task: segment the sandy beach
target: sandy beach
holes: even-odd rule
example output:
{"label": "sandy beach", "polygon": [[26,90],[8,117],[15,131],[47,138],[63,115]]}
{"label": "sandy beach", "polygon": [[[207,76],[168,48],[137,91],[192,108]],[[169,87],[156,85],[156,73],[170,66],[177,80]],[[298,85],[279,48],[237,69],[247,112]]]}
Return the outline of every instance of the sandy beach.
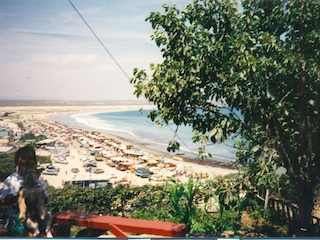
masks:
{"label": "sandy beach", "polygon": [[[37,134],[43,134],[57,143],[62,144],[69,153],[64,156],[68,163],[64,164],[53,161],[53,165],[61,169],[57,175],[43,175],[43,177],[51,185],[58,188],[63,186],[66,181],[81,180],[109,179],[110,182],[114,184],[123,182],[135,185],[152,184],[159,184],[169,177],[173,177],[183,182],[187,181],[190,176],[201,181],[219,176],[237,172],[237,170],[215,163],[195,160],[191,161],[183,158],[183,156],[175,159],[165,153],[147,149],[137,143],[129,142],[124,139],[117,139],[113,136],[108,134],[95,132],[94,134],[86,132],[55,122],[50,121],[50,117],[55,114],[67,113],[94,112],[114,111],[148,109],[150,105],[112,105],[108,106],[8,106],[0,107],[0,116],[7,112],[11,113],[9,117],[1,118],[0,124],[0,128],[8,128],[12,129],[16,132],[21,132],[16,123],[21,122],[27,127],[27,131]],[[97,163],[97,168],[102,169],[103,173],[93,173],[87,172],[83,166],[83,159],[94,157],[91,154],[93,146],[99,146],[99,153],[95,155],[99,157]],[[148,167],[153,173],[154,178],[142,178],[136,175],[134,170],[139,167]],[[115,167],[111,167],[109,163],[120,159],[127,164],[131,163],[129,169],[121,171]],[[37,149],[37,155],[47,155],[54,159],[58,157],[56,153],[42,147]],[[150,167],[150,161],[156,161],[157,159],[158,163]],[[79,172],[75,173],[71,171],[74,168],[78,168]],[[88,144],[82,145],[85,140]]]}

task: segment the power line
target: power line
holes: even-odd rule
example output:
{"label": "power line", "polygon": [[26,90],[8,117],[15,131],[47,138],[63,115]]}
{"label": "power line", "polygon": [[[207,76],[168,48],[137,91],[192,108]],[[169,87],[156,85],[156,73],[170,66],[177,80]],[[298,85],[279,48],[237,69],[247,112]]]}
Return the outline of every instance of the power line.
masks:
{"label": "power line", "polygon": [[98,41],[109,55],[116,64],[128,79],[130,80],[130,78],[119,63],[116,60],[111,53],[103,43],[93,30],[83,17],[71,1],[72,0],[68,0],[71,5],[75,10],[86,25]]}
{"label": "power line", "polygon": [[[109,55],[116,64],[127,78],[128,79],[130,80],[130,78],[127,74],[122,67],[113,56],[97,35],[84,18],[75,6],[71,1],[72,0],[68,0],[71,5],[78,14],[83,21],[95,37],[101,45]],[[179,140],[180,142],[184,144],[187,149],[189,150],[192,155],[201,162],[205,163],[202,158],[201,160],[190,148],[178,135],[170,126],[171,125],[167,125],[169,128],[175,135]],[[153,107],[150,102],[146,99],[149,105]],[[206,166],[208,167],[207,164]]]}

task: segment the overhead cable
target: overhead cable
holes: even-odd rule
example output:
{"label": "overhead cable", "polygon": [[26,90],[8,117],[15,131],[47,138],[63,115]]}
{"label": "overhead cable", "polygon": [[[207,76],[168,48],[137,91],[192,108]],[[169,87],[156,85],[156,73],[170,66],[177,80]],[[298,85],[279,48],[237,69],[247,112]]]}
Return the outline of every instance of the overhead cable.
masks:
{"label": "overhead cable", "polygon": [[129,80],[130,80],[130,78],[121,66],[116,60],[111,53],[103,43],[93,30],[83,17],[81,14],[74,5],[71,1],[72,0],[68,0],[71,5],[75,10],[86,25],[90,30],[95,37],[105,50],[116,64]]}

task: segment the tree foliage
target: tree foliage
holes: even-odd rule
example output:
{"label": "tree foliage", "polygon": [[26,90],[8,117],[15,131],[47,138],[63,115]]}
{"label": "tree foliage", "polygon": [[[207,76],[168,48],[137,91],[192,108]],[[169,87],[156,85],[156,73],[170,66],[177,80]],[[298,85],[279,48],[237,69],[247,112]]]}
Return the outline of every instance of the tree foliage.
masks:
{"label": "tree foliage", "polygon": [[15,172],[15,168],[14,157],[12,155],[4,154],[0,154],[0,181],[3,182],[11,173]]}
{"label": "tree foliage", "polygon": [[[0,181],[4,181],[8,176],[16,171],[16,168],[13,155],[4,154],[0,154]],[[39,164],[46,163],[52,163],[50,157],[46,156],[37,156],[37,160]]]}
{"label": "tree foliage", "polygon": [[[240,141],[236,143],[238,162],[249,167],[259,165],[258,171],[261,176],[267,175],[277,167],[283,166],[286,170],[293,188],[300,197],[301,223],[301,227],[307,228],[311,220],[311,212],[313,208],[313,189],[319,183],[320,131],[319,124],[320,90],[320,2],[316,0],[304,1],[281,1],[247,0],[242,2],[243,11],[238,11],[237,1],[207,0],[196,0],[181,11],[174,6],[163,5],[164,12],[152,12],[147,19],[151,24],[154,30],[152,37],[162,52],[163,60],[161,64],[151,64],[152,76],[147,76],[146,71],[135,69],[131,82],[136,88],[135,93],[138,97],[144,96],[158,108],[148,115],[152,120],[167,124],[172,121],[177,125],[190,125],[196,134],[193,140],[206,144],[222,142],[231,137],[239,137]],[[177,144],[168,148],[173,150]]]}
{"label": "tree foliage", "polygon": [[[83,188],[79,186],[67,186],[63,188],[56,188],[49,186],[49,197],[47,207],[53,214],[63,211],[77,211],[77,205],[84,202],[88,213],[115,216],[120,216],[138,219],[144,219],[148,220],[181,223],[187,223],[190,228],[190,233],[196,235],[219,236],[223,231],[228,230],[245,229],[242,234],[246,234],[247,230],[252,231],[254,229],[240,223],[238,215],[234,208],[230,209],[224,209],[223,214],[218,215],[210,214],[205,210],[206,199],[215,195],[215,193],[219,194],[220,190],[216,188],[216,181],[223,181],[224,178],[219,180],[207,181],[201,184],[190,179],[187,183],[182,183],[178,181],[168,181],[168,184],[150,185],[139,186],[121,185],[114,187],[105,187],[96,189],[88,188]],[[266,228],[260,232],[269,237],[284,236],[277,232],[267,232],[270,231]],[[250,211],[253,215],[255,211],[261,211],[260,206],[256,203]],[[180,193],[173,189],[182,189]]]}
{"label": "tree foliage", "polygon": [[[191,226],[195,224],[197,230],[207,231],[214,228],[208,223],[203,223],[201,218],[205,216],[205,213],[197,208],[197,204],[199,200],[199,196],[197,197],[200,191],[199,186],[191,180],[186,184],[178,182],[172,184],[155,186],[149,185],[140,186],[120,185],[113,187],[110,186],[98,189],[84,188],[77,186],[68,186],[56,189],[49,185],[49,194],[48,209],[53,213],[70,210],[77,211],[78,204],[82,203],[86,204],[87,213],[98,214],[128,217],[151,220],[156,220],[180,223],[186,223],[190,226],[191,230],[196,231]],[[176,190],[177,188],[181,189],[181,195],[178,196]],[[204,192],[201,193],[204,197]]]}

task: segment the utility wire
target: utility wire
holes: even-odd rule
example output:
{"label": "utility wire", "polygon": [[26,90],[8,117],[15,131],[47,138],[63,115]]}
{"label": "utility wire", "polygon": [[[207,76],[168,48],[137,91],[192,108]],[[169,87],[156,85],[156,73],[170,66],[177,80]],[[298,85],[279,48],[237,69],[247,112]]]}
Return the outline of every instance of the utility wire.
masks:
{"label": "utility wire", "polygon": [[75,10],[83,21],[87,26],[98,41],[106,51],[112,59],[124,74],[130,81],[130,78],[121,66],[116,60],[111,53],[106,47],[90,26],[83,17],[71,1],[72,0],[68,0],[71,5]]}
{"label": "utility wire", "polygon": [[[83,21],[95,37],[105,50],[116,64],[127,78],[130,80],[130,78],[121,66],[116,60],[111,53],[103,43],[90,26],[78,10],[71,1],[72,0],[68,0],[71,5],[78,14]],[[180,142],[182,142],[185,146],[196,159],[200,160],[200,162],[206,163],[202,160],[204,159],[200,159],[190,148],[175,132],[170,126],[171,125],[167,125],[172,132],[176,134],[174,135],[178,138]],[[151,102],[147,101],[149,105],[153,107],[150,103]]]}

